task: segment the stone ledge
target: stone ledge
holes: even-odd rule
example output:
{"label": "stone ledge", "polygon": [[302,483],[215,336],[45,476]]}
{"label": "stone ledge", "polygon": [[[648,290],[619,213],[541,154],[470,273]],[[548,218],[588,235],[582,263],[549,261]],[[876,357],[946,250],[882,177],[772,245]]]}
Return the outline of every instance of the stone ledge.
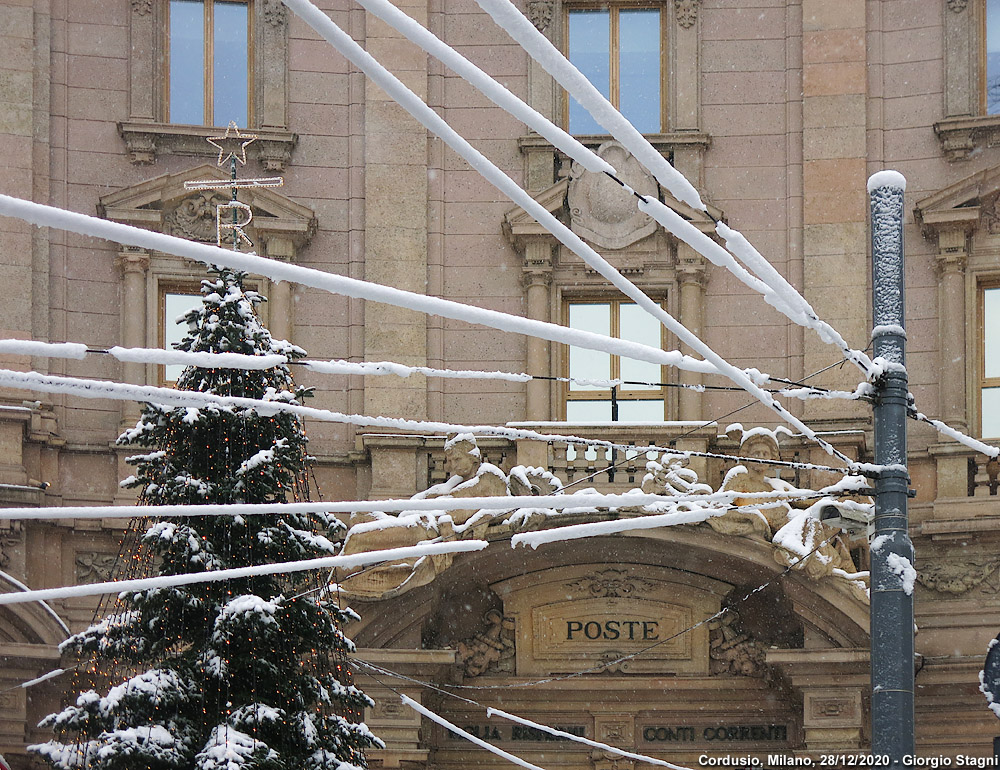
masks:
{"label": "stone ledge", "polygon": [[[216,127],[151,123],[133,123],[119,122],[118,127],[119,133],[125,142],[130,162],[135,165],[153,165],[156,161],[158,154],[209,157],[215,156],[217,152],[207,141],[208,137],[219,135],[226,129]],[[244,129],[249,133],[254,134],[259,138],[247,147],[247,156],[258,161],[265,170],[271,172],[284,172],[291,159],[292,153],[298,141],[297,134],[282,130],[266,129]]]}
{"label": "stone ledge", "polygon": [[[674,132],[644,135],[648,142],[659,152],[667,156],[675,149],[683,147],[694,147],[708,150],[711,144],[711,134],[694,131],[676,131]],[[519,149],[523,152],[535,150],[555,150],[548,140],[533,132],[518,138]],[[611,135],[601,134],[577,135],[574,138],[587,147],[594,148],[612,139]]]}

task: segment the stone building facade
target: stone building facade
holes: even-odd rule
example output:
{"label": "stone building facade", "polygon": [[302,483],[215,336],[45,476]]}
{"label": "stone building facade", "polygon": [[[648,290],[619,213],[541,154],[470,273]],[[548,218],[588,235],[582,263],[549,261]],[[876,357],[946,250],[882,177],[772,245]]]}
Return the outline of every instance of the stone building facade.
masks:
{"label": "stone building facade", "polygon": [[[213,240],[214,200],[182,185],[217,173],[206,137],[218,133],[219,95],[233,94],[254,134],[246,173],[284,176],[284,186],[244,194],[255,215],[249,236],[266,257],[537,319],[572,325],[595,311],[611,332],[627,336],[630,308],[593,273],[274,0],[3,0],[0,4],[0,145],[4,193],[198,240]],[[538,29],[572,55],[577,20],[628,26],[631,10],[655,21],[653,68],[629,81],[629,45],[616,38],[607,45],[609,90],[625,110],[630,93],[659,94],[646,136],[697,187],[713,215],[739,229],[857,349],[868,345],[870,331],[866,177],[891,167],[906,175],[907,324],[911,389],[922,412],[995,442],[1000,292],[1000,116],[989,113],[990,31],[1000,15],[992,0],[657,0],[635,3],[528,0],[519,4]],[[477,691],[475,698],[585,736],[682,763],[702,753],[809,753],[866,746],[868,609],[839,588],[790,574],[726,628],[700,627],[657,656],[533,688]],[[490,685],[563,676],[632,647],[546,637],[544,618],[601,623],[658,613],[684,629],[781,570],[764,544],[703,528],[663,529],[511,553],[499,547],[465,557],[409,595],[356,601],[364,620],[352,631],[368,660],[423,680]],[[633,210],[619,189],[587,172],[353,3],[323,0],[317,4],[534,197],[733,364],[835,388],[854,388],[859,375],[815,336],[791,324],[735,280]],[[976,687],[986,645],[1000,628],[1000,518],[997,465],[915,423],[910,431],[911,521],[917,555],[917,735],[923,755],[988,754],[997,728]],[[610,395],[558,383],[300,374],[321,409],[467,424],[511,424],[585,436],[732,454],[727,423],[770,424],[772,415],[737,393],[674,388],[717,381],[664,368],[652,377],[667,384],[620,394],[628,421],[599,425]],[[170,309],[196,289],[201,268],[180,258],[0,219],[0,338],[85,342],[92,348],[164,346],[174,334]],[[258,278],[270,330],[308,350],[310,357],[566,376],[578,365],[564,346]],[[130,504],[117,482],[127,474],[113,440],[139,413],[134,405],[0,390],[0,506]],[[95,601],[72,599],[0,610],[0,750],[17,769],[28,765],[23,746],[42,737],[34,725],[59,702],[61,680],[16,687],[58,665],[57,643],[91,621]],[[309,423],[318,480],[327,499],[407,497],[445,479],[443,438]],[[97,582],[111,571],[124,520],[28,522],[0,519],[0,584],[8,591]],[[470,0],[403,0],[398,5],[558,124],[575,119],[561,89]],[[390,746],[372,762],[425,768],[492,763],[401,706],[392,692],[366,681],[378,700],[369,722]],[[504,472],[528,465],[607,491],[634,488],[643,480],[643,456],[608,473],[608,458],[573,446],[491,438],[479,440],[482,455]],[[404,691],[544,767],[616,769],[630,763],[489,720],[407,684]],[[832,399],[789,406],[854,458],[871,456],[870,414],[858,405]],[[168,370],[96,355],[79,361],[2,355],[4,367],[145,384],[170,382]],[[612,161],[633,188],[655,194],[657,184],[606,135],[584,133],[581,141]],[[782,442],[783,458],[827,461],[821,451],[797,439]],[[205,121],[178,122],[192,83],[200,90]],[[175,23],[190,5],[207,20],[201,43]],[[695,460],[697,476],[717,488],[728,465]],[[211,54],[242,45],[243,67],[211,67]],[[665,203],[707,233],[712,219],[661,194]],[[204,68],[184,70],[183,43],[208,52]],[[816,487],[829,479],[817,471],[787,480]],[[612,358],[598,365],[625,374],[629,365]]]}

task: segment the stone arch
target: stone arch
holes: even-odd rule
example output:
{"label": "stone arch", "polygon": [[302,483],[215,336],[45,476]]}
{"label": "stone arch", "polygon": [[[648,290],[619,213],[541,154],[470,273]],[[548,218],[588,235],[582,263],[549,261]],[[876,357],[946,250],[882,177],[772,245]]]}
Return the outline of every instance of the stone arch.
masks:
{"label": "stone arch", "polygon": [[[584,736],[682,763],[694,762],[702,751],[819,749],[834,731],[840,748],[861,749],[867,708],[868,607],[839,579],[814,580],[778,565],[771,545],[747,538],[724,535],[702,526],[678,526],[513,550],[501,539],[483,551],[460,555],[430,583],[391,599],[350,603],[363,619],[347,631],[359,647],[359,656],[412,679],[393,683],[415,698],[432,697],[416,681],[492,687],[510,681],[543,683],[510,694],[520,716],[581,731]],[[406,713],[380,673],[378,680],[360,680],[377,705],[367,719],[375,732],[388,730],[409,753],[383,757],[387,765],[406,758],[440,756],[444,764],[460,761],[461,746],[438,732],[417,732],[421,721]],[[543,760],[537,737],[475,722],[483,717],[458,703],[434,698],[435,709],[458,724],[491,731],[487,737],[531,760]],[[569,762],[606,770],[601,763],[569,745],[559,747]],[[715,744],[710,736],[745,734],[747,743]],[[734,605],[737,612],[716,615],[721,608]],[[771,624],[782,633],[760,633]],[[476,699],[482,693],[457,691]],[[765,592],[752,591],[768,582]],[[649,739],[664,734],[666,742]]]}
{"label": "stone arch", "polygon": [[[44,603],[27,603],[0,606],[0,646],[7,644],[27,644],[56,646],[71,634],[67,625],[49,605]],[[24,586],[0,572],[0,593],[19,592],[25,590]]]}

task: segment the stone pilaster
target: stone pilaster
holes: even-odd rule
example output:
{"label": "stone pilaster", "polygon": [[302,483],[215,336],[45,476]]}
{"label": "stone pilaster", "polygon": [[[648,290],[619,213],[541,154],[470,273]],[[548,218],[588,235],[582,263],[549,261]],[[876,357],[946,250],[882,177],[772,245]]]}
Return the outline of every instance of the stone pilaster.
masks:
{"label": "stone pilaster", "polygon": [[850,752],[863,748],[864,726],[868,720],[863,695],[870,687],[868,663],[869,653],[867,649],[836,648],[823,649],[769,650],[766,657],[768,664],[777,667],[802,697],[804,739],[808,753],[837,751]]}
{"label": "stone pilaster", "polygon": [[[292,341],[294,333],[293,304],[292,302],[293,290],[292,284],[284,281],[280,282],[269,281],[266,292],[269,308],[268,316],[270,332],[275,339]],[[295,257],[295,245],[290,238],[270,237],[266,241],[267,257],[284,262],[293,262]]]}

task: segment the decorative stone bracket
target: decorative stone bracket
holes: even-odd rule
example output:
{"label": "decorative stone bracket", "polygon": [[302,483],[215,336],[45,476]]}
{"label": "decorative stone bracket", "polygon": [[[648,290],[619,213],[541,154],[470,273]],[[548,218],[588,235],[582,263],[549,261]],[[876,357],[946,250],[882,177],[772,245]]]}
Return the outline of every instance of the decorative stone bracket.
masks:
{"label": "decorative stone bracket", "polygon": [[1000,114],[972,117],[955,117],[946,119],[934,124],[934,129],[946,158],[951,162],[967,160],[976,148],[991,147],[1000,144]]}

